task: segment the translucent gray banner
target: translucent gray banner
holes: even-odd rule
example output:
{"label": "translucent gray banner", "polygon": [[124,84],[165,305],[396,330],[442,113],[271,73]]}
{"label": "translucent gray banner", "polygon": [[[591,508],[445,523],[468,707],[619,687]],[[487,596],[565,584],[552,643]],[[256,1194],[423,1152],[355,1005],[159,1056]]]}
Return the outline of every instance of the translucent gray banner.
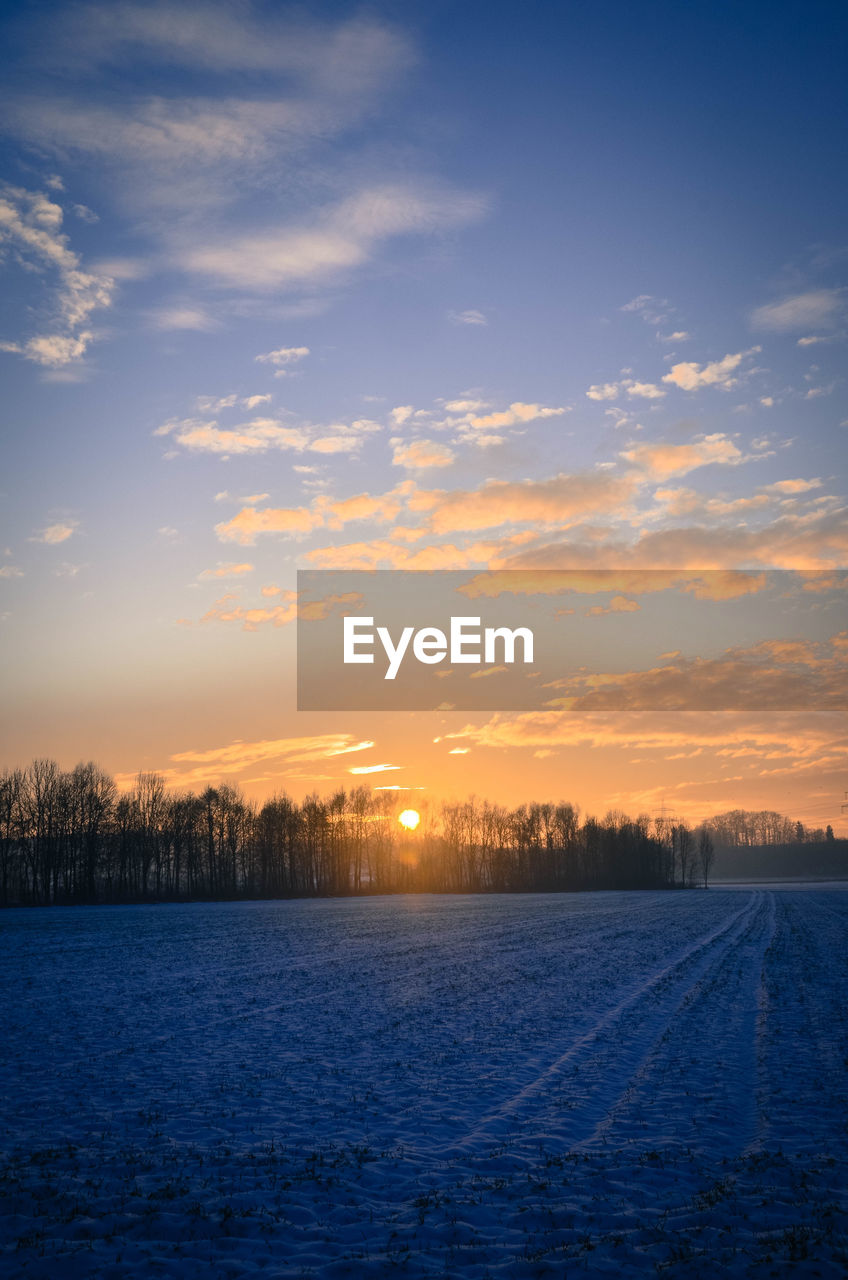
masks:
{"label": "translucent gray banner", "polygon": [[576,712],[632,710],[831,709],[848,707],[848,617],[845,612],[848,571],[742,570],[581,570],[531,571],[302,571],[298,573],[298,709],[303,710],[572,710]]}

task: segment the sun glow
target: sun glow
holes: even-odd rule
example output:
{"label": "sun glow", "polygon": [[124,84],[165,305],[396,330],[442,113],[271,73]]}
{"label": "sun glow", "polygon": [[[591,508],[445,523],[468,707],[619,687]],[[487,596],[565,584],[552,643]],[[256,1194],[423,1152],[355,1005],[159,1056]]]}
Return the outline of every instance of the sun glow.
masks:
{"label": "sun glow", "polygon": [[416,811],[412,809],[405,809],[399,816],[398,820],[401,826],[409,830],[416,829],[420,821],[420,814]]}

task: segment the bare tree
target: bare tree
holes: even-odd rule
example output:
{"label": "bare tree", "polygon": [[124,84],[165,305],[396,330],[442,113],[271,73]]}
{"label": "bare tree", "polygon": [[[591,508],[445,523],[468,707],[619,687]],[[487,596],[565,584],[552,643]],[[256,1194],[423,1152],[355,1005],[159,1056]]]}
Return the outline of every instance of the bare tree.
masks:
{"label": "bare tree", "polygon": [[683,821],[675,825],[672,832],[673,842],[676,847],[677,859],[680,867],[682,887],[686,887],[689,880],[693,849],[692,832]]}
{"label": "bare tree", "polygon": [[703,827],[700,831],[698,845],[698,859],[703,881],[704,888],[708,888],[709,875],[714,861],[715,853],[713,840],[707,828]]}

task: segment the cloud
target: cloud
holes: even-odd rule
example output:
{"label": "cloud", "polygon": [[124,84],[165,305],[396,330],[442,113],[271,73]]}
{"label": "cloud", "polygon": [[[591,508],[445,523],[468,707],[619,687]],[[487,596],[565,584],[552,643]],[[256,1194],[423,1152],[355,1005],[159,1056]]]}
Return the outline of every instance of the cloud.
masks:
{"label": "cloud", "polygon": [[700,524],[678,525],[659,530],[641,531],[634,540],[625,539],[616,530],[604,529],[601,536],[571,540],[560,538],[545,543],[538,540],[523,550],[501,546],[496,567],[506,569],[618,568],[735,569],[741,565],[802,570],[839,569],[848,562],[848,506],[786,513],[758,528],[735,520],[731,525]]}
{"label": "cloud", "polygon": [[280,348],[255,357],[256,361],[262,363],[270,363],[277,369],[275,376],[287,376],[290,366],[298,363],[310,354],[310,350],[307,346]]}
{"label": "cloud", "polygon": [[764,487],[765,491],[785,495],[794,495],[808,492],[822,487],[822,480],[817,478],[806,480],[798,478],[778,481]]}
{"label": "cloud", "polygon": [[611,710],[698,709],[712,711],[724,709],[747,710],[802,708],[812,711],[848,707],[848,672],[840,655],[829,642],[813,643],[776,639],[727,649],[716,658],[671,659],[665,666],[625,672],[579,674],[556,681],[552,687],[562,690],[563,702],[573,711]]}
{"label": "cloud", "polygon": [[237,577],[254,571],[255,566],[249,563],[237,563],[233,562],[227,563],[219,562],[216,568],[202,571],[199,575],[200,580]]}
{"label": "cloud", "polygon": [[263,292],[296,287],[312,282],[328,282],[338,275],[367,262],[380,242],[393,236],[437,233],[473,222],[484,214],[487,202],[480,196],[441,188],[393,184],[363,189],[338,204],[319,210],[311,223],[270,228],[183,250],[180,264],[190,272],[203,275],[228,288],[246,288]]}
{"label": "cloud", "polygon": [[546,480],[515,482],[492,480],[475,490],[419,491],[410,497],[407,504],[411,510],[425,513],[429,529],[436,534],[483,529],[505,525],[522,524],[566,526],[577,519],[600,510],[609,511],[625,505],[634,494],[635,482],[628,477],[618,477],[603,473],[559,474]]}
{"label": "cloud", "polygon": [[715,433],[701,438],[690,444],[676,445],[663,443],[641,444],[624,451],[621,456],[653,477],[660,478],[687,473],[702,466],[713,464],[733,464],[743,460],[743,455],[728,437],[721,433]]}
{"label": "cloud", "polygon": [[400,443],[394,450],[392,461],[394,465],[402,466],[408,469],[419,469],[448,466],[454,462],[456,455],[447,447],[435,441],[420,439],[404,445]]}
{"label": "cloud", "polygon": [[661,324],[668,318],[670,306],[667,300],[655,298],[651,295],[639,295],[618,309],[622,312],[639,314],[646,323],[653,325]]}
{"label": "cloud", "polygon": [[663,376],[662,382],[673,384],[684,390],[691,391],[707,386],[716,386],[726,390],[730,389],[736,385],[738,379],[732,376],[746,356],[760,352],[760,347],[754,347],[747,351],[733,354],[727,354],[722,359],[702,366],[693,362],[683,362],[673,365],[670,372]]}
{"label": "cloud", "polygon": [[200,620],[201,624],[212,622],[240,622],[244,631],[252,632],[257,630],[260,625],[267,623],[280,627],[296,620],[297,614],[296,593],[288,592],[283,595],[291,598],[285,603],[268,607],[245,607],[241,605],[228,605],[222,601],[210,608]]}
{"label": "cloud", "polygon": [[[154,436],[171,437],[173,444],[194,453],[210,453],[226,457],[242,454],[258,454],[273,450],[326,453],[356,453],[369,436],[382,430],[381,425],[368,419],[358,419],[348,423],[334,423],[327,425],[304,423],[292,425],[290,414],[282,418],[258,417],[231,427],[221,427],[217,419],[191,418],[169,420],[154,430]],[[256,406],[268,400],[271,396],[252,396],[241,399],[233,394],[222,398],[200,397],[197,403],[200,410],[224,413],[238,406]]]}
{"label": "cloud", "polygon": [[174,442],[188,451],[224,455],[263,453],[269,450],[287,450],[302,451],[309,443],[308,433],[300,428],[281,425],[277,420],[258,418],[249,423],[229,429],[221,429],[215,421],[204,422],[193,418],[164,424],[153,433],[157,435],[173,435]]}
{"label": "cloud", "polygon": [[537,750],[567,747],[592,748],[606,747],[664,753],[675,749],[689,751],[700,747],[706,752],[747,751],[763,759],[779,751],[801,768],[814,767],[835,751],[843,758],[848,754],[848,742],[838,740],[844,725],[844,712],[821,711],[808,713],[769,709],[767,714],[718,709],[707,716],[701,711],[654,712],[621,710],[614,714],[571,710],[529,712],[518,715],[498,714],[482,725],[467,725],[445,737],[481,747]]}
{"label": "cloud", "polygon": [[483,415],[470,416],[468,420],[471,427],[478,430],[488,428],[502,428],[526,422],[560,416],[568,412],[567,407],[548,407],[535,403],[515,402],[511,403],[507,410]]}
{"label": "cloud", "polygon": [[245,545],[252,545],[257,535],[269,533],[307,533],[319,528],[339,529],[349,522],[362,520],[393,521],[400,508],[396,490],[385,495],[375,496],[366,493],[339,500],[320,495],[314,499],[310,507],[258,509],[254,507],[246,507],[230,520],[215,525],[215,532],[221,541],[233,541]]}
{"label": "cloud", "polygon": [[628,381],[623,384],[626,387],[628,396],[649,399],[656,399],[663,398],[666,393],[659,387],[655,384],[635,381]]}
{"label": "cloud", "polygon": [[238,397],[234,392],[229,395],[222,397],[201,396],[197,398],[196,404],[198,409],[204,412],[219,412],[234,407],[237,403]]}
{"label": "cloud", "polygon": [[271,624],[276,627],[281,627],[299,619],[309,621],[323,620],[338,606],[349,608],[362,603],[361,593],[353,592],[330,594],[318,600],[298,602],[297,592],[269,586],[261,588],[261,595],[265,598],[279,598],[280,603],[273,606],[246,606],[230,603],[238,597],[233,593],[226,594],[217,601],[200,620],[201,624],[212,622],[241,622],[243,631],[254,632],[263,624]]}
{"label": "cloud", "polygon": [[[8,106],[5,128],[29,146],[96,171],[99,181],[109,183],[141,234],[148,238],[150,263],[241,295],[231,309],[243,306],[246,291],[278,309],[279,292],[302,291],[309,296],[293,304],[315,310],[315,290],[368,263],[392,237],[438,235],[472,223],[486,213],[487,197],[414,172],[409,164],[370,152],[359,130],[415,59],[410,40],[397,25],[366,16],[318,21],[307,13],[258,2],[117,2],[82,5],[71,15],[56,14],[47,29],[31,21],[27,85]],[[180,306],[163,323],[191,328],[204,322]],[[149,93],[151,70],[156,72],[155,94]]]}
{"label": "cloud", "polygon": [[253,545],[258,535],[272,533],[307,533],[324,523],[322,516],[305,507],[284,509],[271,509],[259,510],[249,507],[242,510],[230,520],[216,525],[215,532],[220,540],[237,542],[243,545]]}
{"label": "cloud", "polygon": [[366,775],[380,773],[388,771],[396,771],[402,768],[402,766],[397,766],[392,764],[383,763],[374,765],[349,767],[348,772],[353,775]]}
{"label": "cloud", "polygon": [[77,521],[59,522],[48,526],[32,537],[30,541],[38,542],[48,545],[58,545],[68,540],[74,533],[77,527]]}
{"label": "cloud", "polygon": [[203,308],[196,306],[183,306],[175,305],[161,308],[150,313],[154,327],[163,331],[179,331],[212,332],[220,327],[220,322]]}
{"label": "cloud", "polygon": [[[280,763],[305,763],[328,760],[338,755],[373,747],[371,742],[358,743],[356,737],[349,733],[332,733],[272,740],[245,741],[237,740],[225,746],[186,750],[170,756],[171,767],[162,771],[169,787],[188,786],[220,781],[261,764]],[[121,775],[119,785],[131,786],[136,775]]]}
{"label": "cloud", "polygon": [[488,320],[484,313],[475,309],[469,309],[458,313],[452,311],[448,313],[449,319],[455,324],[477,326],[484,326],[488,325]]}
{"label": "cloud", "polygon": [[642,608],[638,602],[620,595],[615,595],[607,606],[598,605],[592,607],[586,611],[586,616],[600,616],[618,613],[625,613],[638,611]]}
{"label": "cloud", "polygon": [[617,382],[592,385],[585,394],[590,399],[594,401],[605,401],[617,399],[624,393],[633,398],[654,399],[665,398],[666,392],[654,383],[643,382],[628,378]]}
{"label": "cloud", "polygon": [[585,393],[587,397],[595,401],[615,400],[620,394],[620,383],[604,383],[590,386],[589,390]]}
{"label": "cloud", "polygon": [[448,413],[461,415],[476,414],[490,406],[487,402],[479,399],[465,398],[460,398],[444,402],[444,408]]}
{"label": "cloud", "polygon": [[[699,599],[725,600],[759,592],[767,583],[766,575],[761,572],[745,572],[733,570],[712,570],[708,572],[647,568],[609,569],[600,567],[592,569],[556,570],[511,569],[505,572],[492,571],[476,576],[456,590],[469,599],[494,598],[503,594],[518,595],[544,595],[593,594],[626,591],[631,595],[674,590],[690,593]],[[601,612],[632,612],[638,610],[638,603],[617,594],[614,608],[601,607]],[[576,612],[573,608],[557,609],[555,616],[570,616]]]}
{"label": "cloud", "polygon": [[18,567],[13,565],[4,565],[0,567],[0,579],[9,579],[24,577],[24,571]]}
{"label": "cloud", "polygon": [[371,569],[383,568],[428,571],[460,570],[477,566],[485,566],[502,552],[502,543],[477,541],[459,547],[452,543],[425,546],[416,551],[389,539],[372,539],[368,541],[318,548],[306,553],[305,559],[317,567],[328,569]]}
{"label": "cloud", "polygon": [[410,65],[414,55],[406,36],[396,28],[364,18],[354,18],[333,26],[300,21],[282,13],[265,16],[256,6],[244,4],[237,7],[211,0],[200,6],[186,3],[135,3],[118,0],[114,3],[95,3],[80,5],[72,15],[59,15],[49,31],[42,35],[39,52],[46,65],[91,70],[104,65],[127,67],[140,59],[178,67],[204,68],[212,72],[269,72],[287,76],[302,84],[318,85],[344,100],[382,86],[387,79]]}
{"label": "cloud", "polygon": [[839,321],[845,307],[845,289],[815,289],[784,297],[778,301],[760,306],[751,313],[751,323],[755,328],[778,332],[790,332],[798,329],[831,328]]}
{"label": "cloud", "polygon": [[8,244],[38,272],[50,271],[56,281],[53,305],[56,329],[52,333],[37,335],[21,342],[11,341],[0,343],[0,349],[22,355],[27,359],[46,368],[57,369],[81,359],[94,337],[93,330],[83,327],[95,310],[110,307],[116,282],[111,277],[82,270],[78,255],[70,249],[67,236],[62,233],[63,210],[43,193],[10,186],[0,188],[0,244]]}
{"label": "cloud", "polygon": [[310,451],[323,454],[354,453],[358,451],[368,436],[382,429],[379,424],[367,419],[358,419],[348,424],[338,423],[324,429],[330,433],[311,438],[308,447]]}

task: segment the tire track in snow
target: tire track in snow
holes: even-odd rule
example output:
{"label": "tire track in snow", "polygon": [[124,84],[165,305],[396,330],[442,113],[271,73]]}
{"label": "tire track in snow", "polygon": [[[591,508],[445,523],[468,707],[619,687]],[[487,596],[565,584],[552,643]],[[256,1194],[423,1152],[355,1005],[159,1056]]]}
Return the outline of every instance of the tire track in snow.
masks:
{"label": "tire track in snow", "polygon": [[743,930],[686,991],[635,1072],[609,1110],[588,1136],[571,1149],[588,1150],[604,1146],[617,1148],[650,1138],[651,1144],[693,1148],[717,1158],[749,1151],[760,1131],[760,1096],[758,1070],[758,1043],[761,1027],[765,957],[775,934],[776,922],[774,895],[767,892]]}
{"label": "tire track in snow", "polygon": [[[536,1057],[526,1063],[533,1073],[520,1088],[478,1122],[444,1154],[446,1158],[480,1154],[495,1144],[514,1137],[524,1142],[524,1129],[541,1108],[547,1111],[544,1133],[535,1135],[548,1149],[571,1150],[604,1118],[612,1101],[621,1096],[679,1009],[709,971],[729,953],[762,911],[764,894],[754,889],[741,909],[710,934],[699,939],[618,1002],[540,1071]],[[552,1107],[559,1113],[552,1118],[549,1113]],[[568,1080],[568,1090],[561,1087]]]}

